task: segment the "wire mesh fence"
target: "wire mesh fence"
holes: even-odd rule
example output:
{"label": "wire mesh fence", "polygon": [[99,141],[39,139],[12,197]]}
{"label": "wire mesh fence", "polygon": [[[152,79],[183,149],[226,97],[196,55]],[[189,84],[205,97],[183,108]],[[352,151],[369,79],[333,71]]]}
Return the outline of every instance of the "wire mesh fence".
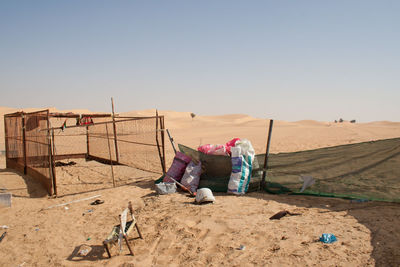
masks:
{"label": "wire mesh fence", "polygon": [[54,116],[46,110],[32,113],[18,113],[5,115],[6,151],[7,167],[19,170],[41,181],[50,194],[63,195],[90,191],[113,186],[128,184],[138,180],[163,173],[165,169],[164,132],[163,133],[164,120],[162,116],[138,118],[118,118],[114,120],[110,115],[92,117],[88,116],[84,117],[72,114],[58,114]]}

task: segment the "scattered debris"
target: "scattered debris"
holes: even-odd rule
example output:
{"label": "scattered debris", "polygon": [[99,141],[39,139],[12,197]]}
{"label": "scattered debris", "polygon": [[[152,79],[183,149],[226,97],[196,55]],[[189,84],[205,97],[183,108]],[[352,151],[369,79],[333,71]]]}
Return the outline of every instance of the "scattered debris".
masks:
{"label": "scattered debris", "polygon": [[278,220],[283,217],[287,215],[293,216],[300,215],[302,214],[298,213],[292,213],[288,211],[284,210],[282,211],[281,211],[277,213],[269,218],[271,220]]}
{"label": "scattered debris", "polygon": [[104,202],[104,201],[100,199],[97,199],[90,204],[92,205],[97,205],[105,203]]}
{"label": "scattered debris", "polygon": [[280,250],[280,246],[276,244],[274,245],[273,246],[270,250],[270,251],[275,252],[279,250]]}
{"label": "scattered debris", "polygon": [[245,246],[241,244],[238,249],[239,250],[245,250],[246,247]]}
{"label": "scattered debris", "polygon": [[55,167],[68,166],[76,165],[77,163],[73,161],[70,161],[66,163],[60,161],[56,161],[58,162],[55,162]]}
{"label": "scattered debris", "polygon": [[1,204],[7,207],[11,207],[11,203],[12,195],[11,193],[0,193],[0,204]]}
{"label": "scattered debris", "polygon": [[89,248],[84,248],[79,251],[79,255],[83,256],[87,256],[91,249]]}
{"label": "scattered debris", "polygon": [[39,231],[41,229],[37,227],[36,229],[35,227],[35,231]]}
{"label": "scattered debris", "polygon": [[197,192],[195,200],[196,203],[201,204],[212,203],[215,201],[215,197],[213,196],[212,191],[208,188],[200,188],[202,189],[198,189]]}
{"label": "scattered debris", "polygon": [[7,233],[7,231],[3,232],[3,233],[0,237],[0,242],[1,242]]}
{"label": "scattered debris", "polygon": [[175,183],[164,182],[160,182],[162,183],[155,184],[155,188],[157,193],[162,195],[167,194],[175,193],[177,188]]}
{"label": "scattered debris", "polygon": [[78,202],[87,200],[95,198],[97,198],[101,197],[101,195],[98,195],[94,196],[81,199],[75,200],[65,203],[55,205],[45,208],[44,208],[40,210],[45,210],[50,209],[56,207],[64,206],[67,205]]}
{"label": "scattered debris", "polygon": [[90,209],[88,210],[83,213],[82,212],[82,216],[83,216],[88,213],[92,213],[93,211],[93,209]]}
{"label": "scattered debris", "polygon": [[320,236],[319,241],[323,242],[324,243],[332,243],[336,241],[337,241],[337,239],[333,234],[329,234],[323,233],[321,237]]}

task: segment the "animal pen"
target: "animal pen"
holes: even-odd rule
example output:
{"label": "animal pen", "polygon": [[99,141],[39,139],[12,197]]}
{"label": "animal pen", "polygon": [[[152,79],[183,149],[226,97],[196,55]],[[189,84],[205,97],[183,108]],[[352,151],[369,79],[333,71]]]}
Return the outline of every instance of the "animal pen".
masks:
{"label": "animal pen", "polygon": [[85,192],[128,184],[151,177],[156,177],[165,172],[165,160],[164,117],[158,115],[150,117],[115,117],[110,114],[92,114],[52,113],[47,110],[28,113],[20,112],[4,115],[6,158],[6,166],[21,172],[33,178],[42,184],[50,195],[58,196]]}

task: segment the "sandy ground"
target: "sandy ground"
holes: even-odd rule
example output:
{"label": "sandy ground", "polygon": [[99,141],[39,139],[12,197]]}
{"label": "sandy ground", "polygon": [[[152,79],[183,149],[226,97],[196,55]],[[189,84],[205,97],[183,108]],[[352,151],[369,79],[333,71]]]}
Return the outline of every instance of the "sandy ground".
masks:
{"label": "sandy ground", "polygon": [[[302,266],[400,266],[400,205],[380,202],[353,203],[348,200],[313,197],[251,193],[241,197],[216,193],[216,203],[207,205],[193,205],[193,199],[182,193],[159,196],[154,193],[154,179],[158,176],[141,173],[134,173],[128,168],[117,171],[119,179],[124,180],[126,185],[83,193],[74,192],[83,187],[94,171],[104,176],[110,167],[90,162],[82,162],[70,168],[64,166],[64,187],[68,194],[57,199],[49,198],[40,185],[29,177],[5,168],[5,158],[0,156],[0,188],[5,188],[13,194],[12,208],[0,207],[0,226],[7,225],[8,229],[0,229],[0,233],[7,230],[7,234],[0,244],[0,266],[102,266],[287,266],[291,265]],[[378,122],[357,124],[307,121],[293,122],[276,121],[274,126],[271,152],[295,151],[400,136],[400,123]],[[265,150],[267,121],[242,115],[213,116],[197,116],[192,120],[189,113],[163,112],[166,116],[166,124],[177,142],[195,147],[201,143],[224,143],[235,137],[249,138],[259,154]],[[101,244],[114,224],[118,224],[118,215],[127,205],[128,201],[132,201],[136,218],[145,239],[138,239],[134,232],[131,241],[135,256],[130,256],[124,243],[122,253],[116,248],[112,249],[113,258],[108,259]],[[105,204],[90,206],[90,199],[65,206],[45,209],[50,206],[96,195],[100,195]],[[316,240],[323,233],[334,233],[339,240],[332,244],[324,244]],[[286,210],[302,214],[271,221],[269,217],[282,210]],[[155,111],[130,112],[123,115],[149,115]],[[170,163],[172,157],[172,149],[167,145],[167,158]],[[0,113],[12,112],[16,110],[1,108]],[[79,252],[85,249],[90,251],[83,257]],[[2,127],[0,141],[4,142]]]}

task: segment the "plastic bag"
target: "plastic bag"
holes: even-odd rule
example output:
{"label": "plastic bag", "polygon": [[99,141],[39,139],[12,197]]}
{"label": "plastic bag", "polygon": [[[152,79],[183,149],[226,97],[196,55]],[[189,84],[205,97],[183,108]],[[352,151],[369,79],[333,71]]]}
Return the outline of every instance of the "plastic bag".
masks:
{"label": "plastic bag", "polygon": [[235,147],[237,141],[240,141],[240,138],[235,138],[231,140],[225,144],[225,148],[227,153],[230,154],[231,154],[231,148],[234,147]]}
{"label": "plastic bag", "polygon": [[231,148],[231,152],[232,154],[231,158],[232,164],[232,170],[230,178],[228,185],[228,193],[238,194],[239,195],[244,194],[247,192],[250,181],[251,180],[252,166],[254,160],[255,152],[252,146],[250,141],[246,139],[241,140],[236,142],[236,146]]}
{"label": "plastic bag", "polygon": [[197,165],[195,162],[191,161],[186,168],[185,172],[182,178],[181,182],[184,186],[190,188],[191,192],[195,192],[197,191],[200,180],[201,171],[202,171],[201,167],[201,163],[200,161]]}
{"label": "plastic bag", "polygon": [[166,183],[162,182],[155,185],[156,188],[156,192],[159,194],[163,194],[161,195],[175,193],[177,188],[175,183]]}
{"label": "plastic bag", "polygon": [[202,189],[198,189],[197,192],[195,200],[198,203],[204,203],[215,202],[215,198],[212,193],[212,191],[208,188],[200,188]]}
{"label": "plastic bag", "polygon": [[323,242],[324,243],[332,243],[338,240],[337,239],[334,235],[335,234],[331,234],[323,233],[321,237],[320,236],[319,241]]}
{"label": "plastic bag", "polygon": [[166,176],[164,177],[163,182],[175,182],[168,177],[171,177],[174,179],[179,182],[181,179],[185,171],[186,167],[191,160],[191,158],[185,154],[181,152],[177,151],[173,161],[170,167],[167,172]]}

